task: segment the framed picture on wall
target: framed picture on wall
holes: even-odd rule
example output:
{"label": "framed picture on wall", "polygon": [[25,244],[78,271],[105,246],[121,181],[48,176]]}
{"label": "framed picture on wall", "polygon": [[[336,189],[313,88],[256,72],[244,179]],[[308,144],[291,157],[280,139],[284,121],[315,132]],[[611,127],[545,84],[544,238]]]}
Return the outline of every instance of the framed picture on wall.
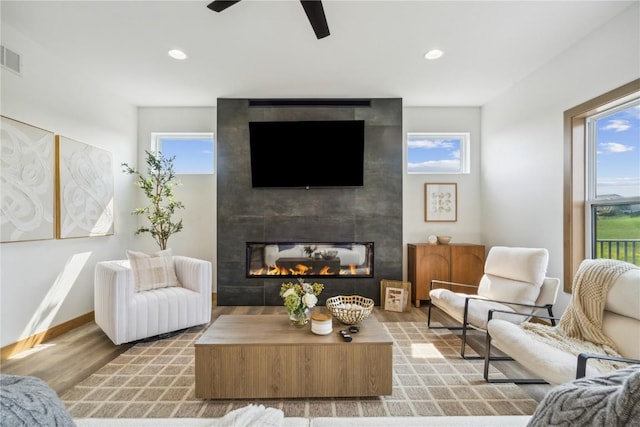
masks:
{"label": "framed picture on wall", "polygon": [[108,151],[56,134],[56,150],[58,155],[56,161],[56,176],[58,184],[57,199],[56,235],[59,239],[110,235],[114,234],[114,215],[113,208],[114,182],[112,154]]}
{"label": "framed picture on wall", "polygon": [[0,143],[2,155],[0,159],[0,192],[2,196],[0,205],[1,242],[12,242],[53,239],[55,235],[55,216],[54,133],[44,129],[0,115]]}
{"label": "framed picture on wall", "polygon": [[457,221],[457,183],[425,183],[425,222],[435,221],[446,222],[453,222]]}

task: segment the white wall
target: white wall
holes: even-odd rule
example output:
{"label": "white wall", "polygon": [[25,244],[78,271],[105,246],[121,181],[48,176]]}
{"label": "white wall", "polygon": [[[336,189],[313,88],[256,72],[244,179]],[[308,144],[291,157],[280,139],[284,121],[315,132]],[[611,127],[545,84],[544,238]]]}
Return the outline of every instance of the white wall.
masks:
{"label": "white wall", "polygon": [[[501,245],[544,247],[550,251],[549,276],[563,278],[563,111],[640,77],[640,17],[638,2],[611,21],[579,42],[537,71],[518,83],[508,91],[482,108],[481,183],[482,198],[480,206],[483,212],[482,239],[488,246]],[[569,300],[569,295],[561,291],[555,314],[561,314]]]}
{"label": "white wall", "polygon": [[[426,243],[428,235],[452,235],[451,243],[481,243],[482,213],[480,208],[481,196],[479,179],[480,173],[480,150],[481,140],[480,123],[480,107],[406,107],[403,110],[403,155],[404,171],[403,194],[403,244],[404,248],[403,261],[403,274],[406,281],[406,243]],[[464,175],[442,174],[406,174],[406,135],[411,132],[470,132],[470,173]],[[425,208],[424,187],[426,182],[439,183],[457,183],[458,199],[458,218],[456,222],[425,222]]]}
{"label": "white wall", "polygon": [[72,69],[3,22],[2,29],[2,44],[21,54],[24,67],[21,77],[2,68],[0,75],[2,89],[0,114],[112,152],[114,161],[115,235],[106,237],[4,243],[0,245],[1,264],[0,285],[0,303],[1,313],[0,345],[5,346],[57,325],[93,311],[93,272],[96,261],[123,257],[134,228],[129,213],[133,206],[133,191],[129,177],[117,172],[120,162],[136,162],[136,109],[105,91],[101,91],[98,84]]}
{"label": "white wall", "polygon": [[[177,211],[174,220],[183,219],[183,231],[170,236],[167,246],[176,254],[198,258],[211,261],[213,265],[213,278],[212,291],[217,292],[216,269],[217,226],[216,221],[216,175],[177,175],[182,185],[175,188],[175,199],[184,203],[185,209]],[[198,107],[155,108],[147,107],[138,109],[138,170],[146,174],[145,151],[151,149],[151,133],[156,132],[214,132],[215,141],[216,108]],[[132,249],[146,251],[156,251],[158,248],[149,233],[135,236]],[[149,203],[138,189],[138,206],[144,206]]]}

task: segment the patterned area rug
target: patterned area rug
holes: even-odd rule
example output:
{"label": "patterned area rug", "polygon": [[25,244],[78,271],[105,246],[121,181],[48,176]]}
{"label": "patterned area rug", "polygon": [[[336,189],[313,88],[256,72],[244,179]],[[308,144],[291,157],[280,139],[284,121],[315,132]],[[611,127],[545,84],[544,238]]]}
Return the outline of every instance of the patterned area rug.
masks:
{"label": "patterned area rug", "polygon": [[[382,324],[393,337],[393,395],[377,397],[270,400],[205,400],[194,398],[194,344],[205,328],[201,327],[192,328],[172,337],[137,344],[82,382],[63,394],[61,398],[74,418],[210,418],[221,417],[231,410],[255,403],[281,409],[287,417],[467,416],[474,415],[532,415],[538,403],[515,384],[487,384],[482,377],[483,360],[462,360],[459,355],[460,338],[445,329],[428,329],[425,322],[386,322]],[[491,376],[498,378],[503,375],[492,367]]]}

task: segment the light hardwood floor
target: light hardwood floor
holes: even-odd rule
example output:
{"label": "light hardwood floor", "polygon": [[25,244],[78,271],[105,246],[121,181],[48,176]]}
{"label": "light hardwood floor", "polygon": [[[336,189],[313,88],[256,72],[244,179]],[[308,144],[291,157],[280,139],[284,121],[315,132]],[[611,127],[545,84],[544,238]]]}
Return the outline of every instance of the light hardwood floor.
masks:
{"label": "light hardwood floor", "polygon": [[[33,349],[21,353],[1,363],[0,371],[4,374],[36,376],[46,382],[60,395],[130,348],[134,343],[114,345],[95,323],[91,322],[83,325],[40,345]],[[386,311],[375,306],[373,313],[380,322],[424,322],[426,327],[428,305],[417,308],[412,306],[410,311],[401,313]],[[286,314],[285,308],[279,306],[217,306],[212,308],[212,320],[223,314]],[[499,368],[509,377],[521,377],[531,375],[515,362],[501,362]],[[535,400],[540,401],[549,389],[548,385],[521,385]],[[468,334],[468,342],[471,347],[480,352],[484,347],[484,335],[477,331],[473,331]],[[432,321],[448,325],[456,323],[438,310],[434,309],[432,315]]]}

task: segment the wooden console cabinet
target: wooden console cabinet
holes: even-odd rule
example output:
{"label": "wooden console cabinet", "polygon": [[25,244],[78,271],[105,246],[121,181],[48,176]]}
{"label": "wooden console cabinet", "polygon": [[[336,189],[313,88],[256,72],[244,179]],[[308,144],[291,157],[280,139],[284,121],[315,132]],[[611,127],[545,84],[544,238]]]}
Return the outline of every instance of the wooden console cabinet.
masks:
{"label": "wooden console cabinet", "polygon": [[[416,307],[420,307],[420,300],[429,300],[429,294],[431,280],[438,280],[477,285],[484,273],[485,253],[485,245],[471,244],[463,244],[433,245],[425,243],[408,244],[408,279],[412,284],[412,298],[415,303]],[[470,293],[469,289],[460,287],[452,290]]]}

